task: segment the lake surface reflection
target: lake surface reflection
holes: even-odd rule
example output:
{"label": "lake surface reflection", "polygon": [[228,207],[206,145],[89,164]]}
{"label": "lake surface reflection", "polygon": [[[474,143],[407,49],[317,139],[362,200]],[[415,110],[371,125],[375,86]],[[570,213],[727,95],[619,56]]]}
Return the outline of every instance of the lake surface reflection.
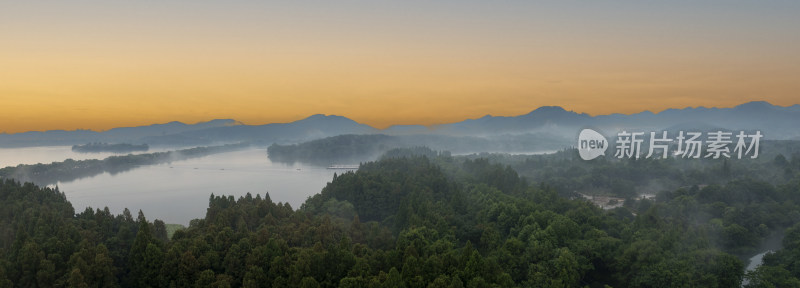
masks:
{"label": "lake surface reflection", "polygon": [[299,164],[290,165],[270,162],[264,149],[251,149],[241,151],[229,152],[198,158],[159,165],[145,166],[129,171],[113,175],[106,173],[92,177],[56,184],[79,213],[87,207],[102,208],[108,206],[112,213],[119,214],[127,207],[135,216],[140,208],[149,220],[160,219],[166,222],[188,225],[191,219],[204,218],[210,195],[232,195],[237,199],[247,193],[263,195],[268,192],[273,202],[288,202],[295,210],[310,196],[320,192],[327,183],[332,180],[334,172],[343,173],[343,170],[332,170],[322,167]]}

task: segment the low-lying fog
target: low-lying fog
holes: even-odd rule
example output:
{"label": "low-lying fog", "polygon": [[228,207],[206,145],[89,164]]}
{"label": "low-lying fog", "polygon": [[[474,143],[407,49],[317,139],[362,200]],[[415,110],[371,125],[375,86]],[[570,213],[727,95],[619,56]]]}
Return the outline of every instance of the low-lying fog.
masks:
{"label": "low-lying fog", "polygon": [[147,151],[138,151],[127,153],[99,152],[95,153],[83,153],[71,151],[72,146],[43,146],[39,147],[5,148],[0,148],[0,168],[10,166],[16,166],[20,164],[35,164],[39,163],[46,164],[63,161],[67,159],[79,160],[94,159],[104,159],[110,156],[121,155],[150,153],[170,151],[175,149],[165,148],[151,148]]}

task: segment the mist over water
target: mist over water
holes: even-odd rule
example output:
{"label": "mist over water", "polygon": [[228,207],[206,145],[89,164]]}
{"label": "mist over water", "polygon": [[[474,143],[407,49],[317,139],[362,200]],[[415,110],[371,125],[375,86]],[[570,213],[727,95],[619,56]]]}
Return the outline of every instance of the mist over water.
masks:
{"label": "mist over water", "polygon": [[171,149],[163,148],[159,148],[153,149],[152,147],[147,151],[138,151],[127,153],[99,152],[95,153],[85,153],[75,152],[71,150],[72,146],[42,146],[38,147],[6,148],[0,148],[0,168],[10,166],[16,166],[20,164],[35,164],[39,163],[46,164],[63,161],[67,159],[79,160],[96,159],[103,159],[112,156],[118,155],[137,154],[161,152],[169,151]]}
{"label": "mist over water", "polygon": [[222,153],[194,159],[177,161],[171,163],[139,167],[133,170],[113,175],[105,173],[92,177],[57,184],[60,190],[65,193],[77,212],[82,212],[86,207],[101,208],[108,206],[112,213],[119,214],[127,207],[134,215],[140,208],[149,220],[160,219],[166,222],[187,225],[193,219],[204,217],[208,206],[209,195],[232,195],[236,198],[251,193],[254,198],[257,193],[263,195],[268,192],[273,202],[288,202],[295,210],[310,196],[320,192],[323,187],[332,179],[335,172],[342,173],[342,170],[330,170],[325,167],[307,165],[300,163],[290,164],[274,163],[269,160],[265,149],[251,149],[240,151]]}

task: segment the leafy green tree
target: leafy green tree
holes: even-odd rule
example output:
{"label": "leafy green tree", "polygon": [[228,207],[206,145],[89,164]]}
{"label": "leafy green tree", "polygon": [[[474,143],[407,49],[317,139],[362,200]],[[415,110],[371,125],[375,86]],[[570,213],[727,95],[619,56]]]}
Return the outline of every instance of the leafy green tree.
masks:
{"label": "leafy green tree", "polygon": [[140,210],[138,220],[139,224],[139,228],[129,254],[129,266],[130,271],[127,277],[130,285],[138,287],[146,287],[150,286],[150,281],[158,282],[158,277],[163,259],[163,254],[158,246],[154,245],[154,240],[150,231],[149,225]]}
{"label": "leafy green tree", "polygon": [[319,288],[320,286],[318,282],[312,277],[305,277],[300,281],[299,286],[299,287],[304,288]]}
{"label": "leafy green tree", "polygon": [[389,272],[388,275],[387,279],[383,282],[383,287],[398,287],[396,288],[406,287],[404,282],[400,273],[396,268],[392,267]]}
{"label": "leafy green tree", "polygon": [[85,282],[82,274],[80,270],[78,269],[74,269],[69,273],[68,287],[75,288],[89,288],[90,286]]}
{"label": "leafy green tree", "polygon": [[200,288],[201,287],[211,287],[216,281],[216,276],[213,270],[208,269],[199,273],[197,279],[194,284],[194,287]]}

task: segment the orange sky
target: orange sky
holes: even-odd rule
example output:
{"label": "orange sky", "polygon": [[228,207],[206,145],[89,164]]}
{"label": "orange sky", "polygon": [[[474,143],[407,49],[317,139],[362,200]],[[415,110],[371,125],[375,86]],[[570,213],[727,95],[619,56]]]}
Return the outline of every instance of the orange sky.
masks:
{"label": "orange sky", "polygon": [[520,115],[547,104],[589,114],[630,113],[696,106],[730,107],[753,100],[765,100],[781,106],[800,104],[800,5],[793,1],[730,1],[723,8],[679,0],[662,7],[628,1],[565,4],[563,0],[549,3],[459,1],[431,3],[424,1],[321,1],[308,6],[295,2],[278,5],[235,0],[216,3],[197,1],[114,3],[107,1],[60,1],[48,3],[2,3],[0,11],[0,132],[63,129],[104,129],[178,121],[190,123],[228,117],[250,124],[293,121],[318,113],[341,115],[380,128],[393,124],[433,124],[459,121],[486,115]]}

